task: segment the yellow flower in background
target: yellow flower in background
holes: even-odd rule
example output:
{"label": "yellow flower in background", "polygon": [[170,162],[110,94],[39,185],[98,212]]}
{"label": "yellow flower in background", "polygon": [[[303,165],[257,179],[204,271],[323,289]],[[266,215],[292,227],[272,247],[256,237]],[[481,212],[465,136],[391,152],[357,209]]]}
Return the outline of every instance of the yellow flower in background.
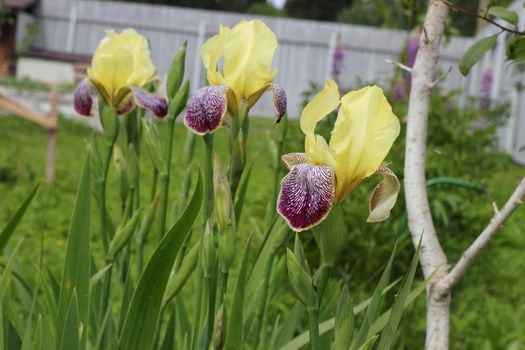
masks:
{"label": "yellow flower in background", "polygon": [[210,85],[197,90],[188,103],[188,111],[184,120],[185,124],[194,132],[201,135],[211,133],[221,126],[228,107],[234,115],[241,105],[246,113],[259,99],[265,91],[272,89],[274,106],[277,117],[276,122],[280,121],[286,111],[287,102],[284,90],[274,82],[277,71],[271,67],[277,44],[277,38],[270,28],[263,22],[259,20],[240,21],[232,28],[221,25],[218,34],[212,37],[204,43],[201,49],[201,55],[207,78]]}
{"label": "yellow flower in background", "polygon": [[[393,143],[399,134],[400,128],[399,120],[394,114],[381,88],[374,86],[369,86],[348,93],[341,98],[336,83],[332,80],[328,80],[323,90],[313,98],[303,111],[300,122],[301,129],[305,135],[305,153],[293,153],[284,155],[283,159],[291,171],[282,180],[278,206],[278,211],[287,221],[292,229],[299,231],[305,230],[320,223],[328,214],[334,202],[340,203],[366,178],[374,174],[383,175],[383,181],[374,189],[370,202],[370,214],[368,221],[373,222],[382,221],[388,218],[391,209],[395,203],[399,189],[399,183],[392,171],[382,165]],[[321,136],[315,134],[315,128],[318,122],[338,107],[340,107],[329,143]]]}
{"label": "yellow flower in background", "polygon": [[119,33],[109,29],[92,56],[91,66],[87,71],[87,78],[79,83],[75,97],[75,108],[79,114],[90,116],[92,101],[89,95],[91,85],[95,87],[101,96],[108,104],[114,105],[122,115],[132,109],[135,103],[142,107],[150,109],[159,117],[164,116],[167,111],[167,102],[163,98],[148,93],[142,88],[156,77],[156,69],[152,61],[149,46],[146,38],[133,29],[129,28]]}
{"label": "yellow flower in background", "polygon": [[155,77],[156,73],[156,69],[150,57],[150,51],[147,40],[133,29],[129,28],[117,33],[112,30],[108,30],[104,39],[102,39],[92,58],[91,66],[87,71],[88,77],[110,103],[119,103],[122,96],[127,94],[125,90],[131,87],[143,87]]}
{"label": "yellow flower in background", "polygon": [[[260,20],[240,21],[232,28],[221,26],[218,34],[209,39],[202,47],[201,52],[203,64],[207,72],[207,79],[211,85],[225,85],[232,91],[238,105],[242,100],[248,101],[251,107],[260,96],[270,85],[273,81],[278,72],[272,68],[272,63],[277,44],[277,38],[270,28]],[[218,66],[222,57],[222,71]]]}

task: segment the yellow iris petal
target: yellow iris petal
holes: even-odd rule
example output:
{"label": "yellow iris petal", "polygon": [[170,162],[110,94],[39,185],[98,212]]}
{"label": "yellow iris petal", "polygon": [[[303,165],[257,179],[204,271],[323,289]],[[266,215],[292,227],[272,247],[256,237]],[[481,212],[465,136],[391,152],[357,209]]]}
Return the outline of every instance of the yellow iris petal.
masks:
{"label": "yellow iris petal", "polygon": [[[274,79],[277,72],[272,69],[272,63],[277,43],[277,39],[274,33],[260,20],[240,21],[232,28],[221,26],[219,33],[205,42],[201,50],[202,61],[207,73],[208,82],[212,85],[226,85],[234,96],[237,104],[243,100],[247,100],[252,97],[250,103],[254,103],[258,94],[269,86]],[[222,66],[219,60],[223,58]]]}
{"label": "yellow iris petal", "polygon": [[333,167],[335,166],[335,160],[328,145],[323,137],[319,135],[315,135],[311,133],[311,134],[306,135],[305,142],[305,147],[306,161],[311,164],[316,165],[321,165]]}
{"label": "yellow iris petal", "polygon": [[120,34],[110,30],[106,33],[106,37],[101,41],[93,56],[91,66],[87,73],[90,80],[98,87],[103,89],[102,93],[105,98],[109,99],[109,103],[119,103],[114,100],[121,89],[134,86],[138,87],[142,87],[155,76],[156,70],[150,57],[150,51],[146,39],[141,35],[132,29],[126,29]]}
{"label": "yellow iris petal", "polygon": [[400,131],[399,119],[393,113],[391,107],[383,93],[382,89],[376,86],[370,86],[346,94],[341,101],[341,107],[331,136],[330,147],[336,162],[335,168],[337,180],[336,199],[339,203],[365,178],[375,173],[381,165]]}
{"label": "yellow iris petal", "polygon": [[221,25],[220,27],[219,34],[216,35],[207,40],[203,45],[201,49],[201,55],[204,67],[207,72],[207,78],[208,82],[212,85],[223,85],[223,80],[222,76],[217,67],[219,60],[223,54],[223,49],[224,43],[232,29]]}
{"label": "yellow iris petal", "polygon": [[238,101],[248,98],[272,82],[277,72],[272,69],[272,63],[274,54],[277,47],[277,39],[274,33],[261,20],[253,20],[249,21],[242,21],[232,28],[230,35],[224,44],[224,66],[223,73],[227,86],[233,90]]}
{"label": "yellow iris petal", "polygon": [[315,96],[306,106],[301,114],[300,123],[301,129],[305,135],[315,132],[315,128],[318,122],[334,110],[336,109],[340,102],[339,90],[335,81],[330,79],[326,81],[324,89]]}

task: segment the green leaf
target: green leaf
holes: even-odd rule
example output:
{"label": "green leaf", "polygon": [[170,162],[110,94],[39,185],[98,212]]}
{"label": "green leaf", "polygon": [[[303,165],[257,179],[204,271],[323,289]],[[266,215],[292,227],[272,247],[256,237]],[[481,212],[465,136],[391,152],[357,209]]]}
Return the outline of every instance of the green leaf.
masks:
{"label": "green leaf", "polygon": [[[305,308],[298,300],[293,307],[285,320],[279,328],[274,327],[274,334],[272,334],[272,340],[270,343],[270,349],[276,349],[283,345],[291,339],[302,319],[304,315]],[[308,330],[305,334],[308,336]],[[307,342],[303,343],[307,345]]]}
{"label": "green leaf", "polygon": [[300,239],[298,233],[295,234],[294,247],[294,255],[299,263],[302,269],[308,273],[311,277],[311,271],[309,266],[304,252],[304,248]]}
{"label": "green leaf", "polygon": [[377,350],[388,350],[392,348],[394,340],[394,336],[396,332],[411,289],[418,264],[421,245],[421,239],[412,260],[409,270],[406,275],[397,298],[392,307],[388,322],[381,334],[381,338],[377,348]]}
{"label": "green leaf", "polygon": [[92,290],[100,281],[106,274],[111,267],[112,267],[112,263],[110,263],[95,273],[90,279],[90,289]]}
{"label": "green leaf", "polygon": [[241,264],[239,273],[236,284],[231,310],[229,314],[228,325],[224,349],[233,350],[239,350],[243,349],[244,340],[243,329],[243,308],[245,287],[245,283],[251,239],[249,238],[246,243],[243,254],[243,258]]}
{"label": "green leaf", "polygon": [[470,47],[466,51],[461,58],[459,62],[459,68],[461,72],[464,76],[468,75],[473,65],[477,63],[485,53],[491,49],[496,44],[497,40],[497,34],[496,34],[477,41]]}
{"label": "green leaf", "polygon": [[165,332],[164,339],[160,348],[160,350],[171,350],[175,348],[175,334],[176,336],[175,327],[175,315],[174,308],[171,308],[170,316],[169,319],[167,327]]}
{"label": "green leaf", "polygon": [[488,13],[490,15],[501,19],[513,25],[518,25],[519,19],[517,13],[504,7],[495,6],[489,8]]}
{"label": "green leaf", "polygon": [[168,118],[172,119],[177,117],[182,111],[186,106],[189,94],[189,90],[190,84],[189,80],[186,80],[171,100],[169,104],[168,111]]}
{"label": "green leaf", "polygon": [[42,325],[42,317],[43,316],[39,315],[37,321],[36,327],[35,328],[33,342],[32,340],[31,350],[44,350],[45,348],[43,347],[42,340],[43,336]]}
{"label": "green leaf", "polygon": [[394,258],[397,248],[397,242],[396,242],[386,267],[374,292],[369,305],[366,312],[354,344],[353,343],[352,349],[358,349],[365,343],[370,327],[375,319],[379,310],[380,304],[383,294],[383,290],[387,285],[390,278],[391,270]]}
{"label": "green leaf", "polygon": [[109,248],[107,255],[107,259],[111,262],[115,258],[120,251],[124,248],[131,238],[133,233],[134,233],[138,223],[142,209],[138,208],[129,220],[118,227],[114,236],[110,243]]}
{"label": "green leaf", "polygon": [[185,60],[187,48],[187,41],[185,41],[179,50],[174,57],[171,64],[166,81],[166,85],[167,95],[169,99],[173,98],[181,86],[184,74],[185,64]]}
{"label": "green leaf", "polygon": [[[16,256],[21,246],[23,240],[21,240],[17,245],[11,254],[9,259],[0,278],[0,306],[3,302],[3,299],[8,289],[8,286],[10,281],[11,273]],[[4,326],[0,324],[0,328]]]}
{"label": "green leaf", "polygon": [[174,272],[170,278],[166,290],[164,304],[170,301],[175,297],[185,284],[188,279],[192,273],[196,268],[199,256],[200,239],[190,250],[183,260],[179,270]]}
{"label": "green leaf", "polygon": [[378,337],[379,336],[375,335],[367,339],[363,345],[359,347],[359,349],[357,350],[367,350],[371,349]]}
{"label": "green leaf", "polygon": [[193,226],[201,210],[203,202],[203,185],[202,176],[199,172],[198,182],[192,198],[183,214],[166,234],[155,249],[140,278],[132,299],[130,307],[126,317],[120,339],[120,347],[127,350],[148,350],[152,347],[159,317],[162,302],[169,276],[179,249]]}
{"label": "green leaf", "polygon": [[[389,310],[385,311],[382,315],[375,320],[373,324],[370,328],[369,334],[377,334],[386,326],[390,316],[391,310],[390,308]],[[405,304],[405,309],[409,305],[420,295],[424,292],[427,282],[432,279],[433,275],[431,275],[427,280],[421,283],[412,291],[410,293]]]}
{"label": "green leaf", "polygon": [[307,308],[313,309],[318,307],[318,303],[317,295],[314,289],[312,279],[308,272],[304,270],[301,264],[291,250],[287,249],[287,265],[289,280],[291,286],[296,296],[303,304]]}
{"label": "green leaf", "polygon": [[255,158],[254,158],[245,169],[242,174],[241,178],[240,178],[238,187],[236,193],[231,195],[235,195],[235,202],[234,206],[235,216],[236,222],[239,223],[244,205],[244,201],[249,181]]}
{"label": "green leaf", "polygon": [[515,61],[515,63],[525,60],[525,37],[519,36],[513,36],[508,39],[507,43],[506,52],[507,59],[510,60]]}
{"label": "green leaf", "polygon": [[84,327],[84,335],[87,331],[89,304],[90,260],[90,239],[91,195],[91,157],[89,152],[85,159],[79,185],[71,223],[62,278],[59,302],[59,319],[62,325],[58,325],[57,329],[59,333],[58,339],[62,339],[61,331],[63,326],[68,327],[64,322],[72,317],[69,309],[73,294],[77,295],[75,304],[78,304],[78,313],[75,318],[79,321],[75,328]]}
{"label": "green leaf", "polygon": [[[309,331],[305,331],[278,349],[283,350],[297,350],[301,348],[309,343]],[[326,333],[333,329],[335,324],[335,319],[331,318],[319,324],[319,333],[321,336]],[[354,307],[353,310],[354,315],[358,314],[365,310],[370,304],[372,300],[372,297],[368,299],[363,301]],[[400,280],[398,279],[387,286],[383,291],[383,295],[392,289]],[[409,298],[409,303],[413,300]],[[371,327],[373,328],[375,324]],[[386,325],[386,318],[385,323]]]}
{"label": "green leaf", "polygon": [[167,174],[167,166],[165,161],[162,155],[162,148],[160,143],[160,139],[156,127],[153,123],[149,122],[142,118],[143,136],[147,151],[153,164],[160,174],[163,175]]}
{"label": "green leaf", "polygon": [[352,302],[350,298],[347,286],[345,285],[342,291],[338,302],[336,311],[334,332],[335,342],[334,341],[335,350],[349,350],[353,336],[355,322]]}
{"label": "green leaf", "polygon": [[11,237],[26,211],[33,199],[39,187],[40,183],[35,185],[35,186],[20,206],[4,228],[0,233],[0,255]]}
{"label": "green leaf", "polygon": [[80,336],[79,331],[82,327],[79,327],[79,314],[77,298],[74,290],[70,299],[64,324],[64,329],[62,333],[62,337],[60,349],[63,350],[73,350],[80,349]]}

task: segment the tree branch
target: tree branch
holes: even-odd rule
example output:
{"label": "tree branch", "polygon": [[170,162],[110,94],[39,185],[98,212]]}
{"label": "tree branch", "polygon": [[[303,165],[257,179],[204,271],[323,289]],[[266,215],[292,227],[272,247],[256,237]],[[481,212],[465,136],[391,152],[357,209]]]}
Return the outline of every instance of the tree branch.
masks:
{"label": "tree branch", "polygon": [[395,62],[395,61],[389,59],[385,59],[385,62],[396,66],[401,69],[405,71],[410,73],[412,70],[413,69],[399,62]]}
{"label": "tree branch", "polygon": [[499,229],[522,202],[525,195],[525,177],[524,177],[514,191],[502,209],[494,215],[490,222],[471,245],[466,249],[458,262],[447,275],[446,277],[439,282],[439,290],[443,293],[448,293],[459,281],[465,274],[475,258],[495,236]]}
{"label": "tree branch", "polygon": [[518,35],[525,36],[525,32],[510,28],[501,25],[494,20],[488,17],[488,11],[485,11],[483,15],[477,12],[466,9],[454,4],[447,0],[440,0],[445,4],[450,7],[453,11],[457,12],[461,12],[478,18],[486,21],[499,28],[504,31]]}

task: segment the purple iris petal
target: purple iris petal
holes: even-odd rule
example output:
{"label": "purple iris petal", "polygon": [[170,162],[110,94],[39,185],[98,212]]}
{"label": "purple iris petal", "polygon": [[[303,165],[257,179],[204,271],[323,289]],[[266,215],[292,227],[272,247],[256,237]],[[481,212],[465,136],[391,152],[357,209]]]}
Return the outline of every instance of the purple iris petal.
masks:
{"label": "purple iris petal", "polygon": [[78,85],[74,94],[74,110],[79,114],[83,116],[91,116],[91,113],[93,104],[93,100],[91,96],[91,84],[88,78],[84,78],[84,79],[80,81]]}
{"label": "purple iris petal", "polygon": [[198,89],[188,102],[186,114],[184,118],[185,125],[195,133],[201,135],[215,131],[220,126],[227,109],[227,87],[223,86],[209,86]]}
{"label": "purple iris petal", "polygon": [[131,88],[134,100],[137,105],[141,107],[149,110],[158,117],[161,118],[166,116],[168,111],[168,103],[166,99],[160,96],[152,94],[145,90],[141,88],[134,87]]}
{"label": "purple iris petal", "polygon": [[335,173],[332,168],[325,166],[317,166],[305,163],[294,166],[290,172],[282,179],[280,192],[277,205],[277,210],[288,223],[291,229],[298,232],[309,229],[322,221],[330,211],[335,197]]}
{"label": "purple iris petal", "polygon": [[274,107],[276,114],[276,118],[275,123],[279,123],[283,116],[285,115],[287,107],[287,99],[285,91],[278,84],[274,83],[272,85],[273,101]]}

